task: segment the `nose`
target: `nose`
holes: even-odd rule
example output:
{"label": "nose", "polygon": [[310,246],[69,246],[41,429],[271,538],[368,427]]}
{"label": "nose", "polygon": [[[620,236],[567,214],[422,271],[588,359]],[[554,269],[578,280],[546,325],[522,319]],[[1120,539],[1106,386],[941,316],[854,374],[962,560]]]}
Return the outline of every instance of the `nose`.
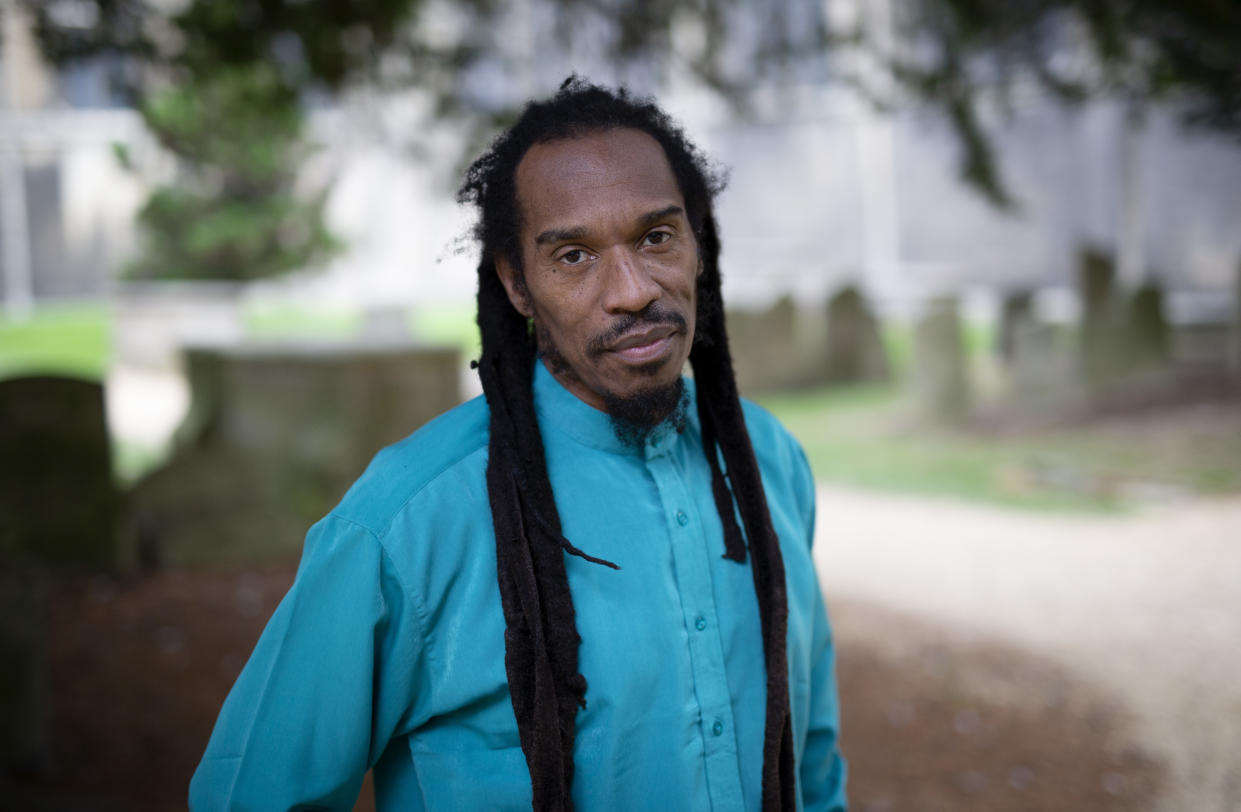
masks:
{"label": "nose", "polygon": [[626,247],[614,249],[613,256],[604,256],[606,269],[603,279],[604,283],[603,306],[608,313],[639,313],[662,295],[662,288],[641,259]]}

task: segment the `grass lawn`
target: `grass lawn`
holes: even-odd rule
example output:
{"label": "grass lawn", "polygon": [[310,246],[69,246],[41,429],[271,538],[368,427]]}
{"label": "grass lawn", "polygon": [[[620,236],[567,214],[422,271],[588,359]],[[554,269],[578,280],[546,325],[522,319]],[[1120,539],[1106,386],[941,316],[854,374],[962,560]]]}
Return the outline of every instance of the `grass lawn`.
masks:
{"label": "grass lawn", "polygon": [[0,318],[0,379],[28,374],[59,374],[98,380],[105,375],[111,352],[111,313],[104,303],[39,308],[28,321],[16,322]]}
{"label": "grass lawn", "polygon": [[[818,480],[862,488],[944,496],[1030,508],[1089,511],[1122,509],[1130,498],[1162,498],[1190,494],[1241,493],[1241,409],[1203,406],[1034,433],[996,436],[924,426],[913,420],[902,390],[895,386],[870,386],[770,395],[758,398],[801,439]],[[111,355],[111,313],[105,304],[42,308],[23,324],[0,320],[0,378],[23,374],[51,373],[102,379]],[[308,311],[291,308],[270,308],[244,313],[248,333],[263,337],[307,335],[345,337],[359,333],[363,316],[354,310]],[[410,311],[410,335],[427,343],[457,345],[468,359],[479,354],[472,305]],[[897,373],[909,369],[914,338],[908,329],[897,326],[885,330],[885,342]],[[117,472],[127,481],[151,465],[152,449],[120,446],[117,450]],[[973,356],[982,357],[991,343],[991,333],[972,327],[965,335]]]}
{"label": "grass lawn", "polygon": [[294,306],[245,307],[242,312],[242,323],[247,335],[262,339],[313,337],[317,339],[341,339],[354,336],[362,329],[362,314],[356,310],[340,308],[336,309],[326,308],[311,309]]}
{"label": "grass lawn", "polygon": [[477,359],[481,352],[481,347],[475,313],[475,306],[472,302],[453,306],[446,306],[415,308],[410,315],[411,331],[415,338],[429,344],[452,346],[458,347],[464,358]]}
{"label": "grass lawn", "polygon": [[[256,306],[246,308],[242,315],[246,334],[258,338],[284,338],[313,337],[317,339],[346,339],[356,337],[364,331],[366,314],[360,310],[345,308],[325,308],[311,309],[293,306]],[[410,337],[423,343],[458,347],[466,357],[477,357],[479,350],[478,331],[474,317],[474,304],[466,303],[456,306],[416,307],[409,309],[406,321]]]}
{"label": "grass lawn", "polygon": [[1099,511],[1123,509],[1129,502],[1202,494],[1241,493],[1241,411],[1225,406],[1196,406],[1145,416],[1109,419],[1088,424],[1007,436],[989,436],[967,431],[927,427],[914,420],[900,390],[888,385],[765,396],[759,398],[801,441],[819,481],[870,489],[945,496],[1027,508]]}

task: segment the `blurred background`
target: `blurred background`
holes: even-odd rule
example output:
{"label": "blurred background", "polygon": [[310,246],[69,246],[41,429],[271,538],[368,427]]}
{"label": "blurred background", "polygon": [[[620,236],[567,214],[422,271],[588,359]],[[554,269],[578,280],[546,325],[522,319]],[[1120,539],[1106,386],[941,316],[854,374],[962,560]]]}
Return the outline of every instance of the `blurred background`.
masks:
{"label": "blurred background", "polygon": [[718,203],[731,340],[742,391],[771,409],[803,442],[819,484],[817,560],[837,639],[851,801],[857,810],[1241,810],[1241,343],[1241,5],[1217,0],[796,0],[748,3],[705,0],[0,0],[0,653],[4,805],[19,809],[178,809],[221,702],[293,574],[306,528],[330,508],[377,450],[477,392],[473,217],[453,202],[461,171],[527,98],[549,95],[569,73],[655,95],[731,179]]}

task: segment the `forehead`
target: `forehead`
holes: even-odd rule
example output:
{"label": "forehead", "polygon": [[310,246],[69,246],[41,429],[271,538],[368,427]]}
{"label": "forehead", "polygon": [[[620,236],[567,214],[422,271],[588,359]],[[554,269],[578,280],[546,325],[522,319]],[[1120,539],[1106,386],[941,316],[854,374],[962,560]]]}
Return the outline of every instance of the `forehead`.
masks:
{"label": "forehead", "polygon": [[516,191],[525,233],[535,233],[547,227],[570,229],[621,222],[672,205],[685,205],[666,155],[657,140],[642,131],[631,129],[615,129],[574,138],[541,143],[531,147],[519,163],[516,172]]}

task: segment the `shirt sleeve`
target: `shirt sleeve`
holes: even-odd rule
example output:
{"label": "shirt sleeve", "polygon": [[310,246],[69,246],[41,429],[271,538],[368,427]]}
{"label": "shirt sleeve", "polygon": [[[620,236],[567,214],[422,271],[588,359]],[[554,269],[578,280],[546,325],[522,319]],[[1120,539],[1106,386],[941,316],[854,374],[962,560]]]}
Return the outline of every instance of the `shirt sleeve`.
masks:
{"label": "shirt sleeve", "polygon": [[[839,748],[839,703],[835,669],[835,649],[824,602],[816,577],[814,591],[813,646],[809,722],[799,775],[804,811],[809,812],[843,812],[846,808],[845,785],[846,765]],[[804,504],[808,503],[807,546],[813,547],[815,516],[814,481],[804,454],[798,446],[800,476],[798,486]]]}
{"label": "shirt sleeve", "polygon": [[428,688],[419,682],[423,637],[415,605],[382,545],[370,531],[341,517],[329,516],[311,528],[295,582],[276,610],[224,704],[202,760],[191,782],[189,804],[192,810],[283,810],[308,807],[349,809],[355,803],[365,771],[377,761],[394,733],[408,722],[416,696]]}

